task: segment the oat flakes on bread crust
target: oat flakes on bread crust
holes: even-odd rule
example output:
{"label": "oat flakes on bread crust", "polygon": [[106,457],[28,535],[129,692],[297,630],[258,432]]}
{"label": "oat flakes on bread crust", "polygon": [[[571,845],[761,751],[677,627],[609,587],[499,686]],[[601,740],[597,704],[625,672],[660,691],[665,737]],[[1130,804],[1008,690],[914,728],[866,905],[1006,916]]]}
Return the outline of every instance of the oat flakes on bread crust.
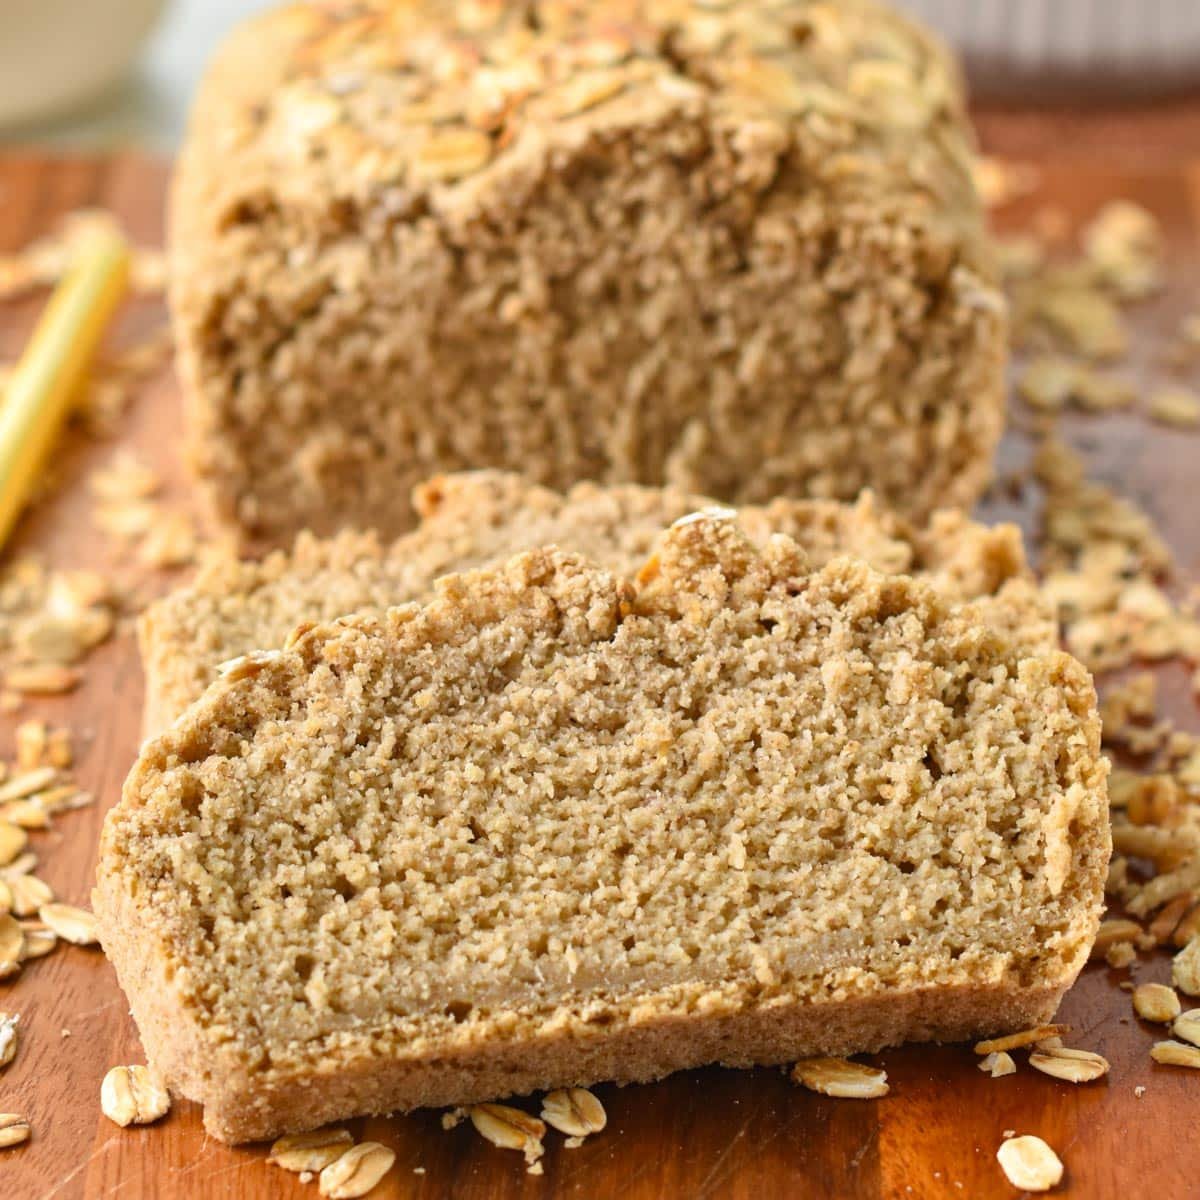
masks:
{"label": "oat flakes on bread crust", "polygon": [[560,490],[583,478],[676,485],[742,505],[781,494],[852,498],[869,485],[891,506],[921,520],[936,507],[970,506],[985,486],[1003,419],[1005,312],[972,179],[973,144],[955,64],[929,34],[873,0],[735,0],[719,5],[680,0],[361,0],[350,6],[313,0],[253,19],[220,52],[200,93],[174,183],[171,218],[172,310],[188,407],[192,459],[215,515],[250,538],[283,545],[305,526],[322,534],[369,524],[391,537],[414,524],[410,487],[437,471],[489,466],[519,469]]}
{"label": "oat flakes on bread crust", "polygon": [[167,732],[148,743],[105,827],[95,901],[104,946],[127,993],[151,1063],[178,1092],[205,1103],[207,1129],[226,1141],[271,1137],[355,1114],[468,1102],[607,1079],[644,1080],[712,1060],[741,1066],[871,1050],[910,1039],[962,1039],[1045,1022],[1084,962],[1099,919],[1110,842],[1095,697],[1089,674],[1065,653],[1038,649],[907,577],[887,577],[845,557],[811,570],[793,541],[778,534],[758,551],[731,521],[696,521],[672,529],[633,584],[564,551],[540,550],[438,583],[433,600],[317,626],[252,669],[220,681]]}
{"label": "oat flakes on bread crust", "polygon": [[[290,553],[276,552],[257,564],[226,557],[212,563],[187,587],[150,606],[138,624],[146,684],[145,733],[158,733],[203,693],[221,663],[258,650],[278,648],[297,625],[426,598],[439,575],[502,562],[518,551],[551,544],[574,550],[623,577],[632,578],[665,528],[682,516],[711,505],[712,500],[676,489],[581,483],[562,495],[506,472],[480,471],[438,477],[417,487],[413,504],[421,516],[421,527],[385,546],[375,535],[346,532],[326,541],[302,535]],[[927,580],[948,598],[993,600],[990,619],[1056,645],[1053,614],[1034,593],[1019,531],[1014,525],[982,526],[954,510],[936,513],[927,527],[914,527],[864,495],[851,505],[832,501],[779,499],[740,510],[740,522],[757,544],[782,531],[795,539],[815,565],[848,553],[887,573],[909,573]]]}

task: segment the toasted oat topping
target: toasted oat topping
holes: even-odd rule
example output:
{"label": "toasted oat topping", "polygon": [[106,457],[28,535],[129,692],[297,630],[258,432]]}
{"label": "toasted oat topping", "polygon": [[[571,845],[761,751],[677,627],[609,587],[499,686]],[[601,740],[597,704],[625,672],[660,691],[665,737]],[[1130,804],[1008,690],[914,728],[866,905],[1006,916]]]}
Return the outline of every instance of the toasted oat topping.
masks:
{"label": "toasted oat topping", "polygon": [[[837,152],[862,143],[920,148],[913,168],[933,188],[942,187],[946,167],[925,149],[920,135],[937,128],[944,147],[958,157],[953,171],[964,172],[966,157],[951,119],[962,103],[955,78],[939,50],[911,25],[890,22],[873,4],[850,0],[834,8],[793,0],[744,0],[719,7],[681,0],[619,0],[601,7],[578,0],[520,0],[512,4],[439,5],[431,0],[404,6],[384,0],[367,0],[349,23],[333,5],[313,4],[288,14],[293,41],[287,78],[261,113],[250,114],[240,136],[252,137],[256,123],[267,131],[279,160],[313,165],[324,159],[331,175],[386,182],[453,183],[480,172],[543,120],[621,119],[622,114],[668,103],[712,104],[724,113],[787,125],[804,121]],[[833,176],[838,164],[813,165]]]}

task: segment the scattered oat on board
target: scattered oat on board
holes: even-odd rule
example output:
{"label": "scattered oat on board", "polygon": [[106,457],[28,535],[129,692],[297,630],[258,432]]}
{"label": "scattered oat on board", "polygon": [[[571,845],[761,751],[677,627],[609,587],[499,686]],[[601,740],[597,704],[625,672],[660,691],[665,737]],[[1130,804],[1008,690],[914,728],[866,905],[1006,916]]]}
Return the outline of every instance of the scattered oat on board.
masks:
{"label": "scattered oat on board", "polygon": [[882,1097],[888,1094],[887,1076],[885,1071],[842,1058],[823,1057],[804,1060],[796,1063],[791,1073],[791,1078],[811,1090],[830,1096],[842,1098],[869,1099]]}
{"label": "scattered oat on board", "polygon": [[581,1138],[603,1130],[607,1122],[607,1117],[604,1107],[594,1094],[584,1088],[571,1088],[549,1092],[542,1101],[541,1118],[548,1124],[566,1135]]}
{"label": "scattered oat on board", "polygon": [[11,1113],[0,1113],[0,1148],[6,1148],[20,1144],[28,1140],[31,1133],[29,1122],[22,1115]]}
{"label": "scattered oat on board", "polygon": [[1172,944],[1178,948],[1186,947],[1190,942],[1200,937],[1200,904],[1197,904],[1177,925],[1171,937]]}
{"label": "scattered oat on board", "polygon": [[1013,161],[990,156],[979,156],[973,165],[972,172],[976,188],[983,203],[990,208],[1000,207],[1037,190],[1041,177],[1040,169],[1032,163]]}
{"label": "scattered oat on board", "polygon": [[545,1153],[542,1141],[545,1133],[545,1124],[539,1119],[519,1109],[504,1104],[486,1103],[471,1106],[468,1111],[472,1124],[483,1137],[497,1147],[523,1151],[527,1164],[532,1165]]}
{"label": "scattered oat on board", "polygon": [[17,1050],[19,1014],[4,1012],[0,1012],[0,1068],[5,1067],[13,1061]]}
{"label": "scattered oat on board", "polygon": [[0,915],[0,978],[5,978],[15,974],[19,971],[24,949],[25,933],[18,921],[10,914]]}
{"label": "scattered oat on board", "polygon": [[1051,1147],[1039,1137],[1031,1134],[1005,1140],[997,1152],[997,1159],[1008,1181],[1016,1188],[1033,1192],[1049,1191],[1061,1181],[1063,1174],[1063,1164]]}
{"label": "scattered oat on board", "polygon": [[[51,693],[72,687],[76,676],[63,672],[110,636],[114,627],[114,597],[112,585],[96,572],[81,570],[47,570],[37,561],[24,557],[0,570],[0,651],[17,661],[16,675],[6,680],[7,689],[15,694],[22,691]],[[23,767],[33,747],[18,741],[18,761]],[[24,738],[36,737],[26,731]]]}
{"label": "scattered oat on board", "polygon": [[0,804],[27,798],[47,789],[59,782],[58,770],[52,766],[38,766],[14,776],[0,786]]}
{"label": "scattered oat on board", "polygon": [[4,684],[16,692],[31,695],[60,695],[74,690],[82,680],[82,674],[75,668],[52,664],[37,664],[30,666],[13,666],[4,675]]}
{"label": "scattered oat on board", "polygon": [[1141,300],[1161,290],[1164,282],[1164,248],[1162,235],[1156,219],[1145,209],[1128,201],[1116,200],[1106,204],[1081,234],[1085,260],[1094,271],[1099,284],[1108,288],[1124,301]]}
{"label": "scattered oat on board", "polygon": [[1032,360],[1018,379],[1017,391],[1031,407],[1043,413],[1057,413],[1069,407],[1092,413],[1111,412],[1131,407],[1136,399],[1136,390],[1129,381],[1112,375],[1103,374],[1084,364],[1061,356],[1043,355]]}
{"label": "scattered oat on board", "polygon": [[1090,956],[1093,961],[1103,958],[1105,954],[1112,946],[1122,943],[1131,943],[1143,929],[1137,922],[1123,918],[1110,918],[1102,921],[1097,933]]}
{"label": "scattered oat on board", "polygon": [[1200,429],[1200,395],[1189,389],[1177,387],[1162,390],[1151,396],[1148,408],[1149,416],[1156,422],[1179,429]]}
{"label": "scattered oat on board", "polygon": [[1175,932],[1197,903],[1196,893],[1185,890],[1164,905],[1150,923],[1147,930],[1157,947],[1170,943]]}
{"label": "scattered oat on board", "polygon": [[1004,1051],[994,1051],[985,1056],[977,1063],[978,1069],[988,1074],[993,1078],[999,1078],[1016,1073],[1016,1065],[1011,1055]]}
{"label": "scattered oat on board", "polygon": [[144,535],[138,548],[138,558],[143,565],[162,570],[182,567],[194,562],[200,545],[194,522],[187,514],[176,511],[165,511],[156,515],[155,519]]}
{"label": "scattered oat on board", "polygon": [[353,1137],[347,1129],[334,1127],[316,1130],[311,1132],[285,1136],[273,1142],[267,1161],[293,1172],[319,1172],[343,1154],[353,1143]]}
{"label": "scattered oat on board", "polygon": [[22,926],[24,938],[21,960],[22,962],[43,957],[51,952],[57,944],[57,935],[39,922],[23,922]]}
{"label": "scattered oat on board", "polygon": [[43,904],[47,904],[54,899],[54,889],[45,881],[34,875],[14,875],[6,880],[0,880],[0,901],[4,901],[8,911],[16,913],[18,917],[32,917]]}
{"label": "scattered oat on board", "polygon": [[1200,996],[1200,935],[1191,939],[1184,948],[1175,955],[1172,964],[1172,981],[1175,987],[1189,996]]}
{"label": "scattered oat on board", "polygon": [[1200,1069],[1200,1047],[1173,1040],[1155,1042],[1151,1049],[1151,1057],[1160,1064],[1196,1069]]}
{"label": "scattered oat on board", "polygon": [[1184,1041],[1200,1047],[1200,1009],[1191,1009],[1178,1015],[1172,1025],[1172,1031],[1176,1037]]}
{"label": "scattered oat on board", "polygon": [[149,1124],[166,1115],[170,1107],[170,1097],[161,1080],[146,1066],[116,1066],[107,1072],[102,1082],[100,1097],[102,1111],[107,1118],[120,1126]]}
{"label": "scattered oat on board", "polygon": [[42,906],[39,910],[39,918],[59,937],[75,945],[86,946],[96,944],[97,940],[96,923],[94,915],[89,911],[72,905],[61,903],[51,903]]}
{"label": "scattered oat on board", "polygon": [[158,472],[126,448],[117,452],[106,465],[93,471],[89,478],[89,488],[98,499],[112,501],[149,498],[160,490],[162,481]]}
{"label": "scattered oat on board", "polygon": [[1138,986],[1133,992],[1132,1001],[1135,1012],[1141,1019],[1152,1022],[1170,1024],[1181,1012],[1181,1004],[1175,991],[1166,985],[1155,983],[1146,983]]}
{"label": "scattered oat on board", "polygon": [[0,806],[0,821],[7,822],[27,830],[39,830],[47,828],[50,822],[50,815],[43,807],[31,800],[10,801]]}
{"label": "scattered oat on board", "polygon": [[1096,1053],[1059,1046],[1049,1050],[1036,1050],[1029,1055],[1030,1065],[1043,1073],[1068,1082],[1081,1083],[1093,1081],[1108,1073],[1110,1065],[1107,1059]]}
{"label": "scattered oat on board", "polygon": [[986,1055],[997,1052],[1006,1051],[1041,1042],[1061,1035],[1070,1031],[1070,1026],[1059,1024],[1048,1024],[978,1042],[974,1048],[976,1055]]}
{"label": "scattered oat on board", "polygon": [[97,361],[77,406],[78,413],[86,433],[94,438],[111,438],[117,434],[121,421],[137,391],[169,361],[173,350],[173,341],[169,327],[163,324],[146,335]]}
{"label": "scattered oat on board", "polygon": [[[101,232],[121,231],[120,222],[113,213],[97,209],[80,209],[67,215],[56,231],[32,242],[16,253],[0,257],[0,300],[15,298],[35,289],[54,285],[63,277],[83,242]],[[135,291],[145,294],[162,293],[166,282],[166,261],[162,250],[135,247],[131,267],[131,284]]]}
{"label": "scattered oat on board", "polygon": [[18,825],[6,820],[0,820],[0,865],[8,865],[20,856],[27,846],[28,840],[28,835],[25,829]]}
{"label": "scattered oat on board", "polygon": [[321,1170],[319,1177],[319,1193],[334,1200],[353,1200],[367,1195],[383,1178],[395,1163],[395,1151],[377,1142],[368,1141],[352,1146]]}
{"label": "scattered oat on board", "polygon": [[1104,958],[1108,966],[1116,970],[1124,970],[1131,966],[1137,959],[1137,951],[1133,943],[1127,942],[1119,942],[1109,947],[1105,953]]}

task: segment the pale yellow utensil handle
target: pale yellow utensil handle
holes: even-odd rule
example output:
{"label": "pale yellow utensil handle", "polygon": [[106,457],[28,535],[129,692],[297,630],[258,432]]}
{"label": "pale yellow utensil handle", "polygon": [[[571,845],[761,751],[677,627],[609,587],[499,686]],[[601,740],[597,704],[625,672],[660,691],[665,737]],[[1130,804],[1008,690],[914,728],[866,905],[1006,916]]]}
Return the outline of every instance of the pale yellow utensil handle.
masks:
{"label": "pale yellow utensil handle", "polygon": [[97,232],[81,244],[75,264],[55,290],[21,359],[11,377],[0,405],[0,548],[4,547],[57,438],[72,401],[82,384],[109,319],[126,291],[130,257],[127,245],[116,232]]}

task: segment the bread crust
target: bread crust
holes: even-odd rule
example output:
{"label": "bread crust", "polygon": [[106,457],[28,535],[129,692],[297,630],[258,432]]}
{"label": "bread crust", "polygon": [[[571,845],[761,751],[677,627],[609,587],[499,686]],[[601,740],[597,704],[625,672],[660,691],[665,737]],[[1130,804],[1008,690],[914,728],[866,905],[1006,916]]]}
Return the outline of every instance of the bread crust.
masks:
{"label": "bread crust", "polygon": [[[783,494],[851,498],[870,485],[894,508],[922,519],[937,507],[970,506],[985,487],[1003,420],[1005,314],[971,177],[972,145],[956,68],[933,39],[871,0],[820,6],[745,0],[705,15],[643,0],[512,3],[495,27],[454,28],[456,5],[374,0],[351,35],[328,31],[321,5],[296,5],[250,23],[220,53],[199,96],[171,195],[172,307],[189,418],[191,458],[214,514],[246,539],[281,544],[305,526],[326,534],[348,525],[375,525],[390,537],[414,524],[409,488],[434,471],[491,466],[519,469],[559,489],[581,478],[674,485],[744,504]],[[479,168],[439,177],[420,163],[449,137],[488,143]],[[529,73],[537,77],[490,125],[487,86]],[[493,72],[493,62],[525,24],[544,27],[530,50]],[[598,42],[615,65],[582,68],[569,55]],[[408,45],[437,47],[428,61],[404,57]],[[581,83],[600,99],[577,110]]]}

